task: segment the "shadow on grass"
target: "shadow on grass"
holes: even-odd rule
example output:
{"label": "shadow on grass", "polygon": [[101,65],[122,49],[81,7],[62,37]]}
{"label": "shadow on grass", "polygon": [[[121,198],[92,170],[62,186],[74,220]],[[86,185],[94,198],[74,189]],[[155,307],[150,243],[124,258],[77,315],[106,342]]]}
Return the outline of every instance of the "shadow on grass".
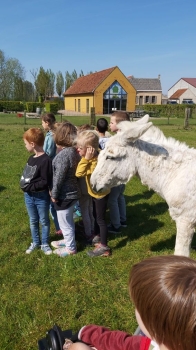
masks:
{"label": "shadow on grass", "polygon": [[132,196],[127,196],[125,193],[124,195],[126,202],[126,203],[130,202],[134,203],[132,202],[136,202],[142,199],[144,199],[148,200],[153,196],[155,192],[152,190],[149,190],[145,191],[143,193],[134,195]]}
{"label": "shadow on grass", "polygon": [[163,240],[160,242],[158,242],[158,243],[151,246],[151,251],[156,252],[162,251],[164,250],[168,251],[166,250],[174,250],[175,244],[176,235],[172,235],[171,237],[165,240]]}
{"label": "shadow on grass", "polygon": [[1,192],[7,188],[5,186],[1,186],[0,184],[0,192]]}

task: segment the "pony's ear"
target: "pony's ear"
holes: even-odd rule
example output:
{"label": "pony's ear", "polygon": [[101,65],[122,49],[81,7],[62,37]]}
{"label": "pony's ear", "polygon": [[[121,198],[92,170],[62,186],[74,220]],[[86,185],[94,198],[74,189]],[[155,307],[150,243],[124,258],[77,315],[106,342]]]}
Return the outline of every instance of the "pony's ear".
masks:
{"label": "pony's ear", "polygon": [[131,128],[121,132],[122,133],[119,133],[120,140],[120,144],[123,145],[127,143],[128,142],[133,142],[135,141],[147,131],[152,125],[152,124],[150,121],[149,123],[143,124],[138,124],[136,123],[134,128]]}
{"label": "pony's ear", "polygon": [[140,124],[144,124],[148,123],[149,119],[149,115],[147,113],[145,116],[136,121],[137,125]]}

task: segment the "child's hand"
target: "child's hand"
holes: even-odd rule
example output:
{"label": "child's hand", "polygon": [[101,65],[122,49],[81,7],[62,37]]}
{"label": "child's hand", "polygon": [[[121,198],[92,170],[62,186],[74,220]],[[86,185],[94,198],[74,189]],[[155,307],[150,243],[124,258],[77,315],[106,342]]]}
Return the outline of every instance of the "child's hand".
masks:
{"label": "child's hand", "polygon": [[86,151],[85,158],[85,159],[89,160],[93,158],[95,154],[95,149],[93,147],[89,146],[88,146]]}
{"label": "child's hand", "polygon": [[55,203],[56,202],[58,202],[58,200],[51,197],[51,201]]}

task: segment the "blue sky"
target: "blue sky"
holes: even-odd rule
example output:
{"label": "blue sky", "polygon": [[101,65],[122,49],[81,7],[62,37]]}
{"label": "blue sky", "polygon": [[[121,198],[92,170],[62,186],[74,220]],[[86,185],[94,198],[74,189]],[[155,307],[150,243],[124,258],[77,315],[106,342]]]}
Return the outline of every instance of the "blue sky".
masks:
{"label": "blue sky", "polygon": [[163,93],[167,93],[168,89],[182,77],[196,77],[196,23],[195,19],[196,9],[196,1],[190,0],[185,1],[181,0],[77,0],[68,1],[64,0],[16,0],[18,1],[8,0],[1,5],[0,16],[0,48],[7,57],[17,58],[26,70],[26,78],[32,81],[30,71],[38,68],[50,69],[55,73],[60,70],[64,75],[67,70],[71,73],[75,68],[78,73],[82,69],[85,75],[90,71],[97,71],[115,66],[118,66],[125,76],[132,75],[137,78],[156,78],[160,73]]}

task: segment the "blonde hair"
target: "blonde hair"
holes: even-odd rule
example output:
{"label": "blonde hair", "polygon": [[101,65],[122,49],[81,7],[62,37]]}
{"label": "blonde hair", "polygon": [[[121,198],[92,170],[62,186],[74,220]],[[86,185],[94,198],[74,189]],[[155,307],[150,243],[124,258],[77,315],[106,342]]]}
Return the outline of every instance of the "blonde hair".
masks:
{"label": "blonde hair", "polygon": [[99,146],[99,138],[98,133],[94,130],[85,130],[81,132],[80,132],[77,137],[75,141],[77,144],[83,147],[91,146],[92,147],[96,150],[98,150]]}
{"label": "blonde hair", "polygon": [[130,295],[136,309],[139,313],[143,323],[152,338],[159,344],[163,344],[170,350],[196,350],[196,261],[192,259],[182,256],[172,256],[157,256],[146,259],[134,265],[130,273],[129,288]]}
{"label": "blonde hair", "polygon": [[122,121],[130,121],[130,117],[128,113],[124,111],[116,111],[112,113],[111,116],[116,118],[116,122],[117,124]]}

